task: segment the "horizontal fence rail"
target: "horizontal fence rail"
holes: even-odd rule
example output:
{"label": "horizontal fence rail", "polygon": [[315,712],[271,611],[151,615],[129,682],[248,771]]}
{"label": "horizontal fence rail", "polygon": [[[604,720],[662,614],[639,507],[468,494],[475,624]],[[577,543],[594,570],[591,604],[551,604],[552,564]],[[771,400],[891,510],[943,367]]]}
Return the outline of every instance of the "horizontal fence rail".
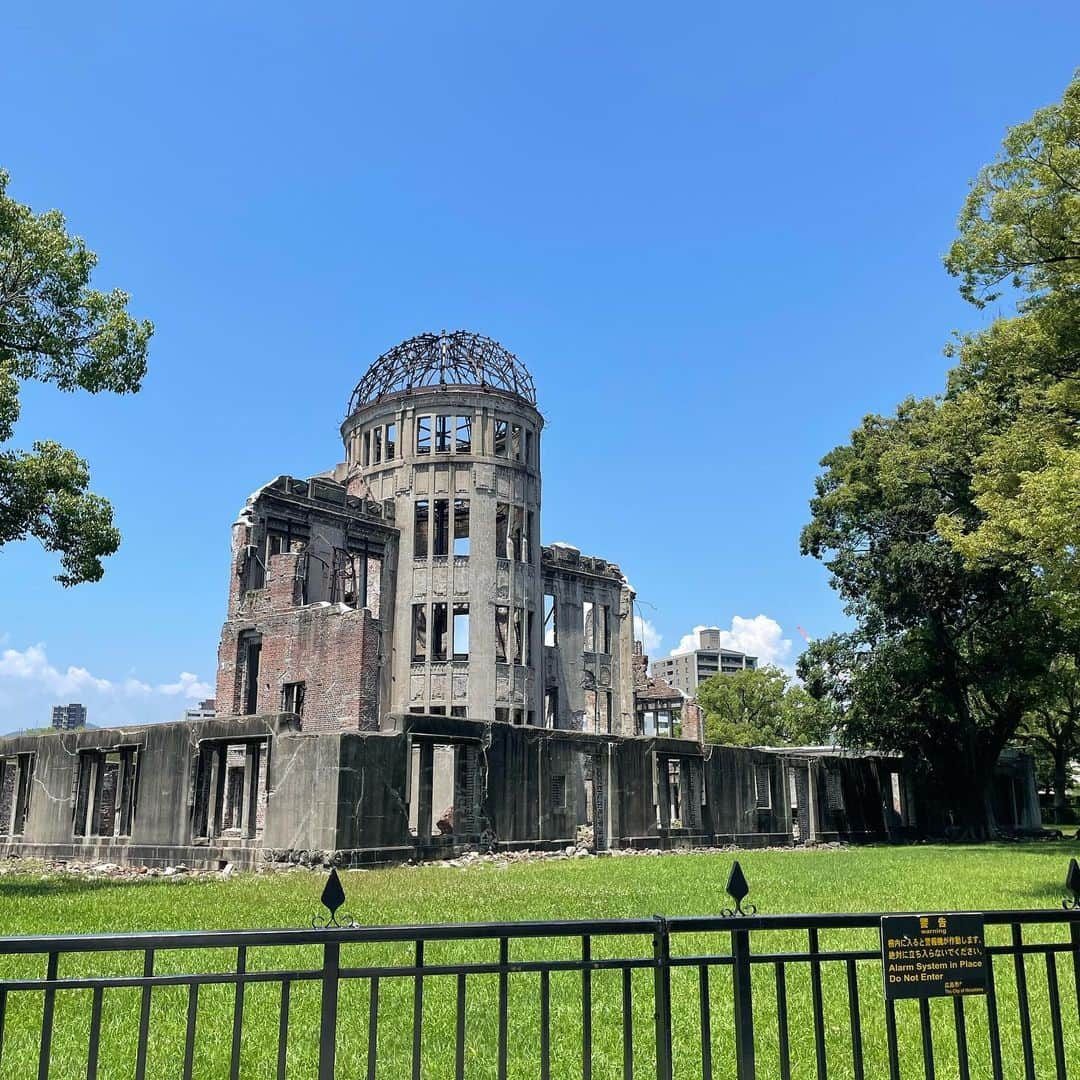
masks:
{"label": "horizontal fence rail", "polygon": [[745,890],[733,909],[720,916],[372,927],[337,925],[335,904],[326,928],[0,938],[0,1078],[115,1077],[369,1077],[467,1077],[698,1078],[817,1080],[954,1076],[1033,1080],[1080,1076],[1080,910],[984,912],[989,975],[985,996],[884,1001],[879,914],[787,915],[742,914]]}

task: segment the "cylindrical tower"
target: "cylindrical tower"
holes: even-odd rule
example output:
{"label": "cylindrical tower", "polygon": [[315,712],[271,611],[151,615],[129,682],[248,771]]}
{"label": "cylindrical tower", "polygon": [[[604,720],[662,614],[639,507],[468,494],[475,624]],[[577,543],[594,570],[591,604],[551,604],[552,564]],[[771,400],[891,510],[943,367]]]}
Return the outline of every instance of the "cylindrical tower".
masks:
{"label": "cylindrical tower", "polygon": [[540,438],[543,425],[531,376],[521,363],[497,342],[477,334],[459,332],[417,335],[378,358],[354,390],[342,431],[351,477],[360,476],[373,498],[392,501],[400,539],[389,666],[391,713],[430,713],[523,724],[540,722],[543,618],[539,531],[541,499]]}

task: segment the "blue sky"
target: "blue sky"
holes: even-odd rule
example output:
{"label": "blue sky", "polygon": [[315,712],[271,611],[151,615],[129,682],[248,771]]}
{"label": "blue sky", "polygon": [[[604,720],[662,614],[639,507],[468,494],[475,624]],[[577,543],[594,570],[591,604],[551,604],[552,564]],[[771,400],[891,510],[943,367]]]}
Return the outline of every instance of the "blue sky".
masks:
{"label": "blue sky", "polygon": [[714,5],[429,3],[390,5],[223,5],[168,14],[161,5],[22,4],[5,13],[0,89],[0,163],[11,172],[10,194],[40,210],[58,206],[101,257],[96,284],[129,290],[134,314],[156,322],[149,376],[137,397],[79,397],[27,386],[15,446],[57,437],[90,460],[94,488],[111,499],[125,540],[100,583],[65,591],[51,580],[56,561],[28,543],[0,550],[0,731],[47,721],[50,704],[83,699],[96,723],[173,718],[213,680],[229,570],[229,525],[248,493],[281,471],[306,476],[340,460],[339,424],[353,384],[381,351],[418,331],[467,327],[501,340],[533,370],[546,420],[543,535],[618,561],[638,591],[662,656],[697,624],[734,628],[732,636],[789,665],[802,643],[797,625],[816,637],[844,625],[821,566],[797,554],[818,461],[868,413],[941,388],[949,332],[989,318],[964,305],[940,264],[970,177],[995,154],[1005,128],[1058,97],[1079,62],[1080,10],[1074,3],[983,3]]}

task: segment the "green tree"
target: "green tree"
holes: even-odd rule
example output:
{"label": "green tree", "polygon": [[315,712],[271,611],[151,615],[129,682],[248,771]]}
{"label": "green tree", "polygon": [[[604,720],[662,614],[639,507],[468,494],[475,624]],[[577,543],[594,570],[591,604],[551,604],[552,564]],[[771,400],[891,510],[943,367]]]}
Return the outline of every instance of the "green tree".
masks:
{"label": "green tree", "polygon": [[960,215],[959,234],[945,260],[949,271],[960,278],[961,293],[980,308],[997,297],[1005,284],[1017,289],[1021,314],[961,338],[951,352],[960,359],[950,381],[948,399],[956,408],[981,413],[988,433],[975,466],[974,495],[980,515],[968,521],[944,520],[941,530],[972,565],[1005,563],[1027,577],[1035,593],[1066,621],[1080,623],[1080,77],[1076,77],[1058,102],[1007,132],[1000,158],[979,173]]}
{"label": "green tree", "polygon": [[1080,673],[1075,656],[1062,655],[1055,658],[1042,684],[1042,693],[1025,718],[1020,734],[1040,756],[1049,759],[1056,817],[1059,822],[1067,820],[1067,794],[1070,783],[1070,767],[1080,756]]}
{"label": "green tree", "polygon": [[829,738],[831,725],[826,705],[814,699],[778,667],[765,666],[714,676],[698,686],[697,700],[705,713],[705,742],[726,745],[816,745]]}
{"label": "green tree", "polygon": [[978,836],[993,828],[992,776],[1000,751],[1014,737],[1035,696],[1035,685],[1056,645],[1056,626],[1044,607],[1033,602],[1026,578],[1001,566],[971,566],[940,533],[938,523],[944,518],[966,522],[979,517],[973,494],[973,467],[984,437],[982,415],[930,399],[905,401],[893,417],[867,416],[847,444],[826,455],[801,543],[803,553],[822,559],[857,628],[814,643],[800,659],[798,669],[812,695],[831,702],[838,713],[841,738],[847,744],[899,751],[924,767],[953,823]]}
{"label": "green tree", "polygon": [[[49,383],[64,391],[133,393],[141,387],[153,324],[135,321],[127,312],[128,295],[117,289],[105,294],[88,287],[97,259],[80,238],[69,236],[63,215],[55,210],[37,214],[7,195],[8,174],[0,169],[0,445],[11,440],[20,411],[20,385],[29,379]],[[47,550],[58,552],[63,570],[56,579],[66,586],[99,579],[104,571],[100,560],[116,551],[121,537],[113,524],[111,504],[88,490],[88,465],[77,454],[53,441],[38,441],[30,451],[0,449],[0,545],[34,536]]]}

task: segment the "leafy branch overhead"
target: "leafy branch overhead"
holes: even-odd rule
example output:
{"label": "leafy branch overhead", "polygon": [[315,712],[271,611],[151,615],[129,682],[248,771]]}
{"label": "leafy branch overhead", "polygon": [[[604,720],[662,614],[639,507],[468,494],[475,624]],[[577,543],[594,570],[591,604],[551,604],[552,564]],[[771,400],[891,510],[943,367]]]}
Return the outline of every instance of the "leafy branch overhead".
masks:
{"label": "leafy branch overhead", "polygon": [[[127,313],[128,295],[118,289],[105,294],[89,287],[97,257],[80,238],[69,235],[63,215],[55,210],[37,214],[7,195],[8,174],[0,169],[0,444],[11,440],[20,412],[19,394],[23,381],[49,382],[64,391],[136,393],[146,372],[148,345],[154,329],[149,321],[138,322]],[[120,540],[108,501],[89,491],[89,466],[76,453],[51,441],[39,441],[30,450],[0,449],[0,544],[35,537],[47,550],[58,552],[63,570],[56,578],[66,586],[99,579],[103,574],[102,558],[116,552]]]}

